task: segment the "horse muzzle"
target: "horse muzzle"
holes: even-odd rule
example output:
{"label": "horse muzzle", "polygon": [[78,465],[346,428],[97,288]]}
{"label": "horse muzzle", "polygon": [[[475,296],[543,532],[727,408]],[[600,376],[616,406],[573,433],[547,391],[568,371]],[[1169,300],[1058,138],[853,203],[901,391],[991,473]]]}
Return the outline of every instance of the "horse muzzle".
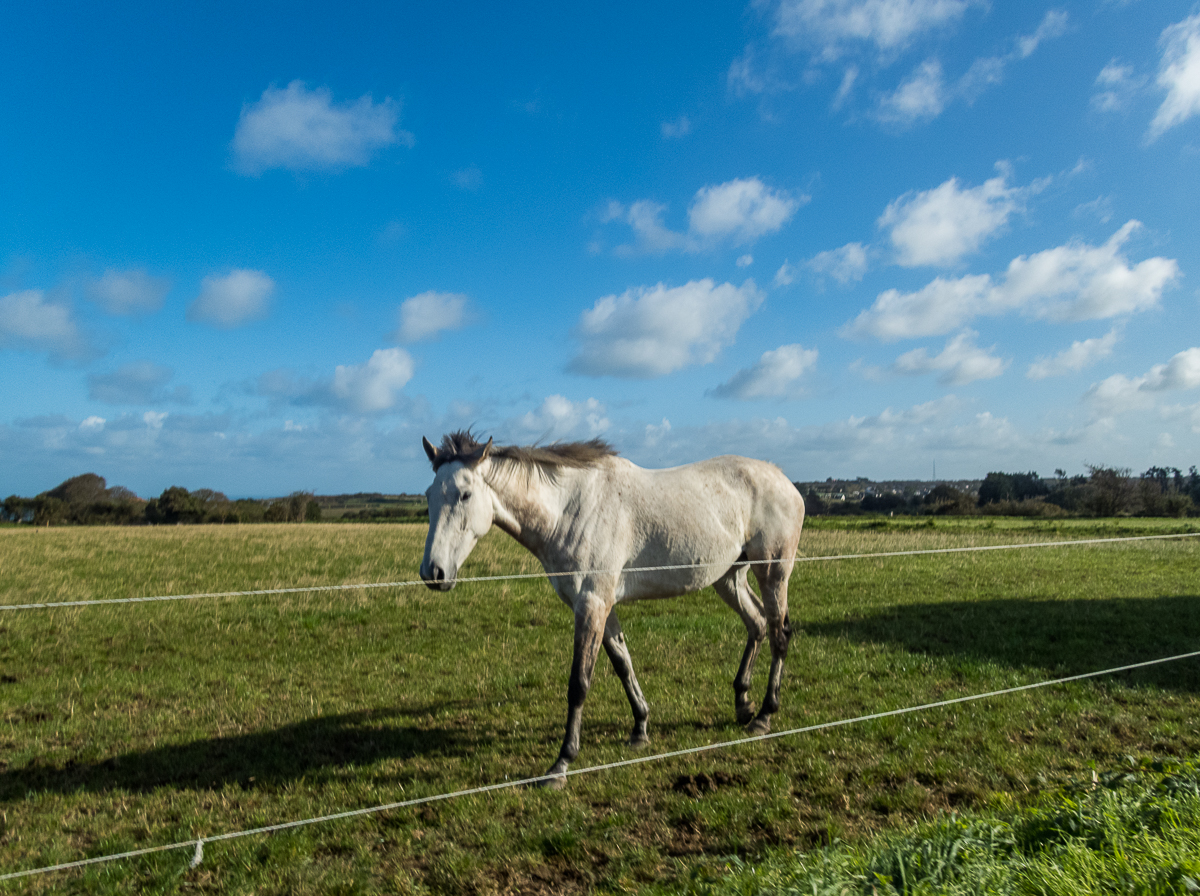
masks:
{"label": "horse muzzle", "polygon": [[419,574],[423,582],[432,590],[445,592],[452,590],[456,583],[455,578],[448,578],[445,570],[437,564],[431,563],[427,566],[423,563]]}

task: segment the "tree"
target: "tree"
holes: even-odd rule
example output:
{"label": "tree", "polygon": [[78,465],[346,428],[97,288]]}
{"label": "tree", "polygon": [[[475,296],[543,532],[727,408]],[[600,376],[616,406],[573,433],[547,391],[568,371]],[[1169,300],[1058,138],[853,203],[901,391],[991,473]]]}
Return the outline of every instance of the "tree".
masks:
{"label": "tree", "polygon": [[1049,485],[1035,472],[1031,471],[1026,473],[1017,473],[989,472],[980,487],[978,502],[980,506],[1000,501],[1019,501],[1046,495],[1050,492]]}
{"label": "tree", "polygon": [[933,488],[924,498],[923,503],[929,512],[936,514],[964,514],[972,512],[972,502],[969,494],[962,492],[947,484],[941,483]]}
{"label": "tree", "polygon": [[814,490],[810,490],[808,494],[804,496],[806,513],[814,516],[823,514],[827,512],[828,508],[827,502],[818,495]]}
{"label": "tree", "polygon": [[58,498],[43,494],[34,499],[34,524],[47,526],[65,524],[68,520],[68,506],[65,502]]}
{"label": "tree", "polygon": [[3,503],[3,508],[4,518],[13,522],[23,522],[27,514],[31,511],[33,502],[29,499],[23,498],[14,494],[5,499]]}
{"label": "tree", "polygon": [[264,523],[266,507],[259,501],[251,499],[240,499],[233,502],[230,521],[242,523]]}
{"label": "tree", "polygon": [[88,505],[104,500],[106,496],[106,479],[94,473],[86,473],[71,478],[43,494],[50,497],[58,499],[69,505]]}
{"label": "tree", "polygon": [[205,488],[196,490],[191,493],[192,498],[198,503],[200,509],[201,521],[225,523],[233,514],[233,506],[224,493]]}
{"label": "tree", "polygon": [[266,507],[264,516],[265,522],[289,522],[291,510],[289,499],[278,499],[273,501]]}
{"label": "tree", "polygon": [[305,514],[304,518],[306,522],[319,522],[322,517],[322,509],[320,505],[314,498],[310,497],[305,506]]}
{"label": "tree", "polygon": [[171,524],[200,522],[203,518],[203,507],[201,502],[189,493],[187,489],[175,485],[165,490],[155,502],[155,522],[161,522]]}
{"label": "tree", "polygon": [[891,493],[865,495],[861,502],[862,511],[873,512],[888,512],[903,508],[907,505],[907,499],[902,495]]}
{"label": "tree", "polygon": [[1090,493],[1085,500],[1085,505],[1095,516],[1106,517],[1128,514],[1133,510],[1134,489],[1129,477],[1130,472],[1129,468],[1112,468],[1088,465]]}

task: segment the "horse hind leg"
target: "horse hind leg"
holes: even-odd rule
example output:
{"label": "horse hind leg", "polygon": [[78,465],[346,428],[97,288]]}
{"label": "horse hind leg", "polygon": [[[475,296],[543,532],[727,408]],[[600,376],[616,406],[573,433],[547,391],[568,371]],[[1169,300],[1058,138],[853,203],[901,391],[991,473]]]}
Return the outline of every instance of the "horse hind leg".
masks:
{"label": "horse hind leg", "polygon": [[734,680],[735,710],[738,724],[745,725],[755,717],[753,702],[749,697],[754,663],[768,629],[762,606],[749,584],[747,576],[748,566],[737,566],[714,584],[714,588],[723,601],[739,614],[747,630],[747,641],[739,668]]}
{"label": "horse hind leg", "polygon": [[763,594],[763,606],[768,622],[772,657],[766,692],[760,710],[747,727],[749,734],[765,734],[771,731],[770,717],[779,709],[779,697],[783,670],[792,633],[787,605],[788,596],[787,590],[791,564],[776,563],[769,563],[761,572],[756,570],[756,576]]}
{"label": "horse hind leg", "polygon": [[636,749],[644,747],[650,742],[647,732],[648,705],[638,683],[627,646],[625,637],[614,608],[607,617],[603,641],[604,648],[623,686],[631,707],[634,718],[634,726],[627,745]]}

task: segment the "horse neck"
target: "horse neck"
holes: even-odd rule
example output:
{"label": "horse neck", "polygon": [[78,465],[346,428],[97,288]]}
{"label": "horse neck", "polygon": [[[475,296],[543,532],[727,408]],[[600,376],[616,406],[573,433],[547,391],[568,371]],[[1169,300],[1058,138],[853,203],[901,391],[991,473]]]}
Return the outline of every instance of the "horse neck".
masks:
{"label": "horse neck", "polygon": [[546,477],[542,471],[509,460],[497,461],[488,459],[488,468],[482,472],[496,499],[494,523],[500,528],[540,558],[553,539],[561,518],[570,476]]}

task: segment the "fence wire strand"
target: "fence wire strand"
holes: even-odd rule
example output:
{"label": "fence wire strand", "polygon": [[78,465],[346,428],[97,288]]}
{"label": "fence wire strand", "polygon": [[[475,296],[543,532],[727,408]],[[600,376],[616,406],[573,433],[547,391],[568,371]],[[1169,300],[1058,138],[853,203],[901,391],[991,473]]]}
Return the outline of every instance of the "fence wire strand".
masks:
{"label": "fence wire strand", "polygon": [[[222,598],[414,587],[427,584],[423,579],[389,582],[357,584],[335,584],[297,587],[123,598],[108,598],[53,602],[0,605],[0,611],[48,609]],[[1200,532],[1063,540],[1043,542],[1019,543],[868,553],[794,557],[794,563],[807,563],[857,559],[887,558],[1037,548],[1049,548],[1200,537]],[[458,584],[599,575],[620,575],[724,566],[724,563],[695,563],[635,567],[507,574],[487,576],[459,577],[453,581]],[[728,565],[749,566],[777,562],[772,560],[747,560]]]}
{"label": "fence wire strand", "polygon": [[[203,861],[205,845],[386,812],[419,805],[544,783],[553,780],[545,774],[524,779],[501,782],[336,813],[196,838],[189,840],[38,868],[0,874],[0,881],[64,871],[162,852],[192,848],[194,852],[189,866],[194,869]],[[914,713],[1139,669],[1200,656],[1199,650],[1191,652],[997,690],[785,730],[643,756],[576,769],[568,769],[561,778],[584,775],[723,749]]]}

